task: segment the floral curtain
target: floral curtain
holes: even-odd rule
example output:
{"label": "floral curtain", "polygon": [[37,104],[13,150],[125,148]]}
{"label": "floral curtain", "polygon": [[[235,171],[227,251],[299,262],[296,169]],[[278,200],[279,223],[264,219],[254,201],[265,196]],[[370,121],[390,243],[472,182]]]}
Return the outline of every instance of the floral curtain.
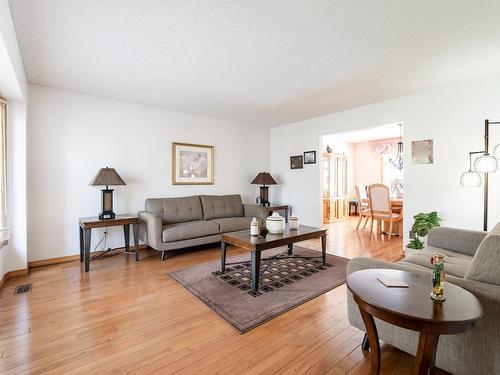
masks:
{"label": "floral curtain", "polygon": [[385,155],[392,155],[397,153],[398,147],[399,138],[394,138],[392,139],[387,139],[374,141],[370,141],[370,145],[371,151],[376,159]]}

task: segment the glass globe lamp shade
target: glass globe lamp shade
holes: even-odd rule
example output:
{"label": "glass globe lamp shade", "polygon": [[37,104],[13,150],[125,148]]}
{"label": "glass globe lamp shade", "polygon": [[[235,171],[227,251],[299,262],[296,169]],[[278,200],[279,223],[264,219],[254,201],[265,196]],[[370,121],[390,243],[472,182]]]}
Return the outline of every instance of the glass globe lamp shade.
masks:
{"label": "glass globe lamp shade", "polygon": [[466,172],[465,172],[461,175],[460,182],[461,186],[464,187],[477,187],[481,186],[482,180],[480,174],[471,170],[470,170]]}
{"label": "glass globe lamp shade", "polygon": [[490,155],[484,155],[478,158],[477,158],[474,164],[474,170],[479,173],[485,173],[496,172],[497,170],[498,165],[497,160],[494,156]]}
{"label": "glass globe lamp shade", "polygon": [[500,144],[497,144],[494,149],[493,151],[493,155],[497,160],[500,159]]}

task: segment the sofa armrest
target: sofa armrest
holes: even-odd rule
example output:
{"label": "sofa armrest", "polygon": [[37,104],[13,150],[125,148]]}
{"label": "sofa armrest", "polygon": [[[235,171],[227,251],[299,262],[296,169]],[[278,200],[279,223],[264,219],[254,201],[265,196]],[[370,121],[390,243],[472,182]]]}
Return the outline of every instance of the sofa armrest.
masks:
{"label": "sofa armrest", "polygon": [[145,211],[141,211],[138,213],[139,221],[139,231],[140,239],[144,242],[149,246],[153,248],[158,250],[160,249],[162,230],[162,220],[160,216],[154,213],[149,212]]}
{"label": "sofa armrest", "polygon": [[487,234],[486,232],[460,229],[454,228],[439,227],[431,230],[428,235],[428,245],[453,251],[472,256],[474,255],[480,244]]}
{"label": "sofa armrest", "polygon": [[244,209],[244,216],[247,217],[255,217],[261,220],[262,225],[265,225],[265,222],[268,215],[268,211],[263,207],[259,205],[253,204],[245,204],[243,205]]}

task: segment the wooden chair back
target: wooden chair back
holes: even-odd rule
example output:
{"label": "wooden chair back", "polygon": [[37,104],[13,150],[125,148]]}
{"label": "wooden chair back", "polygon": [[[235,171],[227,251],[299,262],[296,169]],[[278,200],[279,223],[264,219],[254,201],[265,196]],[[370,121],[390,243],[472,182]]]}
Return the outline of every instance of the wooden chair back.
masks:
{"label": "wooden chair back", "polygon": [[390,214],[391,212],[390,190],[389,187],[383,184],[373,184],[369,186],[369,194],[370,208],[372,212],[372,215],[381,214]]}

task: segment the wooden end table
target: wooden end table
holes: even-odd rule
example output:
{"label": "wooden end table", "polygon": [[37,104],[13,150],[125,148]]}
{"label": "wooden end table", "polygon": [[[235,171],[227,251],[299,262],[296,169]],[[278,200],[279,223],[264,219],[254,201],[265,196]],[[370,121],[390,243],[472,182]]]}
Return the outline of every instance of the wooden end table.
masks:
{"label": "wooden end table", "polygon": [[80,248],[80,262],[85,262],[85,272],[89,272],[90,268],[90,257],[91,233],[93,228],[98,228],[116,226],[123,226],[125,247],[126,252],[128,253],[130,248],[130,225],[133,225],[133,232],[135,252],[135,256],[137,263],[139,260],[139,254],[138,227],[139,221],[137,215],[116,215],[115,219],[100,219],[97,217],[89,217],[79,218]]}
{"label": "wooden end table", "polygon": [[[381,355],[377,329],[374,321],[374,317],[400,327],[415,331],[420,333],[413,374],[423,375],[429,373],[433,374],[435,370],[435,359],[438,342],[440,334],[455,334],[462,333],[472,328],[477,320],[481,319],[484,313],[482,305],[474,295],[459,286],[446,282],[444,292],[447,300],[441,303],[430,299],[431,285],[431,274],[384,269],[368,269],[351,273],[347,278],[347,287],[352,293],[355,301],[358,305],[367,333],[371,354],[371,374],[380,374]],[[378,281],[378,277],[392,278],[401,280],[408,284],[409,288],[388,288]]]}
{"label": "wooden end table", "polygon": [[[266,236],[250,237],[250,230],[226,233],[222,234],[221,245],[221,272],[224,273],[226,265],[246,263],[248,261],[242,262],[226,263],[226,248],[228,243],[245,249],[251,252],[252,285],[252,289],[251,293],[255,295],[258,291],[259,280],[260,276],[260,265],[261,261],[270,260],[275,258],[261,259],[261,252],[267,250],[283,246],[288,246],[287,256],[293,257],[293,243],[320,237],[322,246],[322,263],[326,266],[326,240],[327,230],[325,229],[300,225],[296,230],[290,229],[287,224],[282,234],[267,234]],[[306,257],[310,259],[314,257]]]}

